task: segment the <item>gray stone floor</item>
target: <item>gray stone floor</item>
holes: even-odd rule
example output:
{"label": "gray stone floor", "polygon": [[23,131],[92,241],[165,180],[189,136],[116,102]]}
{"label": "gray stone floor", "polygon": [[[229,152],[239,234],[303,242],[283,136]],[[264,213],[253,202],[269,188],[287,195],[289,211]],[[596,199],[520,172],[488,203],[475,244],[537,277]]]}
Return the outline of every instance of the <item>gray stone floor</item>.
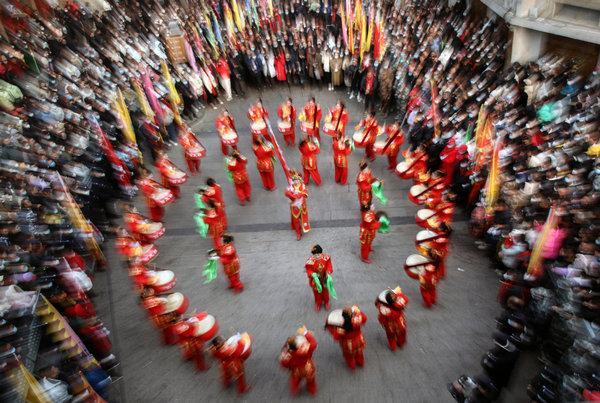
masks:
{"label": "gray stone floor", "polygon": [[[166,216],[166,235],[156,243],[160,252],[155,262],[158,267],[172,269],[176,274],[178,283],[174,290],[184,293],[190,300],[189,313],[206,311],[216,316],[220,325],[220,333],[227,337],[234,331],[246,331],[254,336],[253,353],[246,363],[247,378],[253,388],[239,400],[255,402],[290,400],[287,372],[279,368],[277,358],[285,339],[303,324],[314,331],[319,345],[315,353],[318,389],[315,401],[348,402],[376,401],[437,402],[453,401],[445,386],[462,374],[477,375],[482,354],[492,346],[491,335],[499,309],[494,297],[500,283],[483,255],[474,246],[462,214],[458,212],[447,265],[447,276],[438,288],[439,304],[432,310],[423,308],[417,282],[407,277],[403,269],[404,258],[415,252],[414,239],[420,228],[413,222],[417,208],[406,197],[411,183],[385,171],[387,161],[381,156],[371,165],[374,175],[385,180],[385,194],[390,199],[386,208],[392,223],[390,234],[377,234],[371,266],[360,262],[358,236],[360,220],[355,180],[364,151],[358,148],[350,157],[349,186],[336,185],[333,179],[331,138],[323,136],[322,151],[318,158],[323,186],[309,185],[309,216],[313,229],[298,242],[289,227],[288,199],[284,196],[285,180],[280,164],[276,166],[277,191],[269,192],[263,189],[250,146],[251,139],[246,111],[257,95],[250,93],[246,99],[235,99],[226,105],[234,117],[241,137],[239,148],[250,160],[248,168],[252,184],[252,202],[245,206],[238,205],[232,184],[227,181],[214,120],[217,111],[207,109],[204,117],[191,125],[209,153],[201,162],[202,174],[189,179],[183,187],[181,201],[168,206]],[[121,360],[123,376],[114,386],[114,401],[147,402],[230,401],[236,398],[235,389],[221,390],[217,365],[204,373],[195,373],[192,363],[181,361],[178,347],[161,345],[160,337],[137,302],[130,281],[109,240],[104,249],[111,262],[110,271],[97,275],[95,300],[102,318],[111,330],[116,352]],[[339,298],[331,308],[340,308],[350,303],[357,303],[369,318],[364,331],[367,342],[364,368],[352,372],[346,368],[339,347],[323,329],[327,311],[316,313],[303,266],[314,243],[319,243],[332,256],[334,282]],[[226,288],[227,281],[221,270],[216,281],[206,285],[201,273],[212,241],[195,234],[193,194],[210,175],[223,186],[229,224],[241,261],[241,278],[245,285],[245,291],[237,296]],[[388,349],[384,333],[378,322],[374,300],[380,291],[399,285],[411,300],[406,312],[409,339],[404,349],[393,353]],[[349,132],[362,117],[363,106],[348,98],[345,92],[316,91],[292,89],[295,104],[300,108],[313,93],[325,113],[340,96],[346,100],[350,116]],[[263,101],[275,127],[277,106],[290,94],[286,87],[262,92]],[[523,381],[515,381],[504,395],[506,401],[523,401],[525,396]],[[282,148],[289,167],[301,168],[298,148]],[[175,163],[185,169],[181,146],[176,146],[168,153]],[[304,389],[297,401],[312,400]],[[136,205],[145,213],[146,209],[139,198]]]}

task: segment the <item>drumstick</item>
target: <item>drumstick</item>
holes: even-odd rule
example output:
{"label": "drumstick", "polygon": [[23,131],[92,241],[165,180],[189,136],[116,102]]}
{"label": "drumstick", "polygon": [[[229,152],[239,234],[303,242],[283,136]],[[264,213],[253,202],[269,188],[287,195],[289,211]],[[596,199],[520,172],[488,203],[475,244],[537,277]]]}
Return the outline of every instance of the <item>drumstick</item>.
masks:
{"label": "drumstick", "polygon": [[373,116],[373,119],[371,123],[367,129],[366,128],[365,133],[362,138],[361,143],[365,143],[364,142],[370,131],[373,126],[376,122],[375,118]]}
{"label": "drumstick", "polygon": [[391,144],[400,133],[400,127],[399,127],[394,134],[388,141],[384,147],[382,153],[386,153],[385,152]]}
{"label": "drumstick", "polygon": [[342,103],[341,108],[337,121],[334,133],[334,135],[337,134],[338,129],[341,118],[342,115],[344,111],[345,105],[344,106]]}
{"label": "drumstick", "polygon": [[317,128],[316,127],[316,119],[317,109],[317,105],[316,102],[314,106],[313,123],[313,137]]}

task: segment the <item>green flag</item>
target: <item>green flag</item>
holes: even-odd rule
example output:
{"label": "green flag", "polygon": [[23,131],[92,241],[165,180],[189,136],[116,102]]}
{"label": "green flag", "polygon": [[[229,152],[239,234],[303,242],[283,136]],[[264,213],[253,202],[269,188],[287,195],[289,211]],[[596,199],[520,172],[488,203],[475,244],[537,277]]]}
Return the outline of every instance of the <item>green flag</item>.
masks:
{"label": "green flag", "polygon": [[386,216],[382,215],[379,219],[379,221],[381,224],[377,231],[380,233],[389,233],[390,230],[389,229],[390,224],[389,220]]}
{"label": "green flag", "polygon": [[333,281],[331,275],[327,274],[326,283],[326,287],[333,298],[337,300],[337,295],[335,290],[333,286]]}
{"label": "green flag", "polygon": [[387,200],[384,195],[383,190],[383,183],[379,181],[372,183],[372,191],[373,193],[382,205],[384,206],[387,204]]}
{"label": "green flag", "polygon": [[217,276],[217,265],[218,257],[211,257],[205,265],[203,273],[204,276],[206,276],[205,284],[209,283],[214,280]]}
{"label": "green flag", "polygon": [[312,273],[311,277],[312,277],[316,285],[317,289],[317,290],[319,293],[322,292],[322,286],[320,283],[319,278],[317,273]]}

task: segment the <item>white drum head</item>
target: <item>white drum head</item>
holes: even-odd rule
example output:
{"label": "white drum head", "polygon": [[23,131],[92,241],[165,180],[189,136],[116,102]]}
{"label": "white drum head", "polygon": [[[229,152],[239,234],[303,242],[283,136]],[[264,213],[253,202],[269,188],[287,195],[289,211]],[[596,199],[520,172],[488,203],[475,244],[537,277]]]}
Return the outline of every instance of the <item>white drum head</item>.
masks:
{"label": "white drum head", "polygon": [[430,218],[435,212],[433,210],[429,209],[419,209],[417,213],[417,217],[421,220],[426,220]]}

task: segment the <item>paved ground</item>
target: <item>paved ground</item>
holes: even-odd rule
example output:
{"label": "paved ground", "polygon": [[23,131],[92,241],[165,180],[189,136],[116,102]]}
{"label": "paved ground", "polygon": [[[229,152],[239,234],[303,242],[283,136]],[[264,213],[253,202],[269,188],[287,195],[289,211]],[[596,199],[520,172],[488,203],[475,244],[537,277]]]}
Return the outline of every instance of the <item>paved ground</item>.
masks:
{"label": "paved ground", "polygon": [[[499,283],[487,261],[475,247],[467,231],[465,218],[458,213],[447,264],[447,276],[438,288],[439,304],[431,311],[422,306],[417,282],[407,277],[403,269],[404,258],[415,252],[414,236],[421,229],[413,222],[417,207],[408,201],[407,192],[411,184],[385,171],[386,161],[380,156],[372,166],[374,175],[385,180],[385,193],[390,201],[385,208],[391,219],[391,233],[376,235],[371,266],[360,262],[358,236],[360,220],[355,179],[364,151],[358,148],[350,158],[349,186],[341,186],[334,183],[331,139],[325,135],[318,161],[323,183],[321,187],[309,184],[309,217],[313,229],[298,242],[289,227],[288,199],[284,196],[285,182],[282,169],[277,164],[276,181],[279,188],[272,192],[264,190],[254,163],[246,110],[256,97],[249,94],[247,99],[235,99],[227,105],[241,134],[240,151],[248,157],[253,194],[250,205],[238,205],[232,184],[227,181],[214,122],[217,110],[207,109],[204,118],[191,125],[209,153],[202,161],[203,174],[190,178],[182,188],[182,200],[167,207],[167,234],[156,243],[161,253],[155,261],[158,267],[172,269],[177,275],[176,291],[184,293],[191,301],[188,313],[206,311],[217,317],[223,335],[227,337],[234,331],[247,331],[254,336],[253,352],[246,364],[247,378],[253,388],[239,400],[255,402],[289,400],[288,373],[278,367],[277,357],[286,338],[303,324],[314,331],[319,344],[315,355],[318,389],[315,401],[349,402],[372,401],[432,402],[453,401],[445,386],[461,374],[478,374],[481,355],[492,346],[491,335],[499,309],[494,299]],[[106,253],[112,263],[109,273],[102,273],[97,277],[98,310],[112,332],[124,376],[115,386],[115,401],[151,402],[229,401],[236,397],[235,389],[221,391],[216,364],[206,373],[195,373],[191,362],[181,362],[178,347],[161,345],[159,334],[151,325],[137,301],[125,270],[110,244],[106,244]],[[339,347],[323,329],[327,311],[315,313],[312,295],[302,266],[317,242],[332,256],[334,282],[339,298],[331,308],[340,308],[350,303],[357,303],[369,318],[364,330],[366,341],[365,368],[351,372],[346,368]],[[229,224],[241,261],[241,278],[245,285],[245,292],[233,296],[222,271],[213,283],[204,284],[202,270],[212,241],[195,234],[193,193],[211,175],[223,186]],[[378,322],[374,300],[381,290],[401,285],[411,302],[406,311],[408,341],[404,349],[393,353],[388,349],[384,333]],[[315,95],[325,113],[338,97],[346,98],[350,114],[349,132],[362,116],[363,107],[342,92],[315,91]],[[289,93],[287,87],[264,92],[261,96],[275,126],[277,107]],[[300,168],[300,153],[291,147],[282,151],[290,167]],[[296,106],[302,106],[313,92],[295,89],[292,94]],[[505,393],[506,401],[524,400],[524,390],[520,381],[513,393]],[[181,146],[177,146],[168,153],[174,162],[184,169]],[[309,401],[311,396],[304,390],[297,401]],[[138,199],[137,206],[145,212],[145,206]]]}

